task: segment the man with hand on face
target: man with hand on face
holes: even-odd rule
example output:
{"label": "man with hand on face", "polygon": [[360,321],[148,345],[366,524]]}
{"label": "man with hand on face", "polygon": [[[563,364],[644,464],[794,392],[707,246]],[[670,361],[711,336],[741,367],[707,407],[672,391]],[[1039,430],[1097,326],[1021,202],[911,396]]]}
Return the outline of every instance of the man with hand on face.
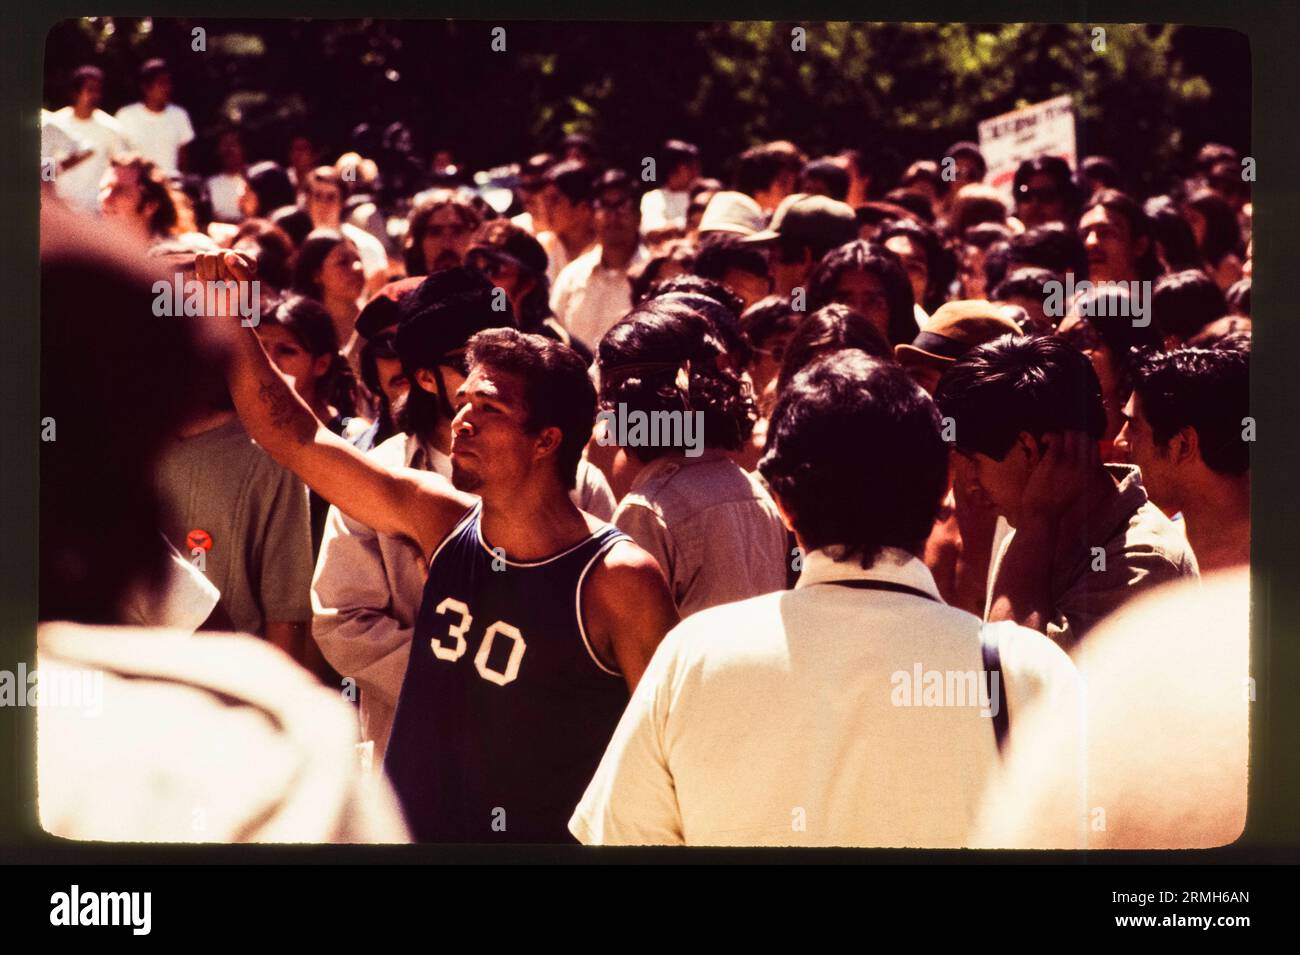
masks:
{"label": "man with hand on face", "polygon": [[[232,323],[221,328],[233,348],[228,378],[237,409],[258,443],[344,512],[382,534],[409,537],[429,568],[385,761],[413,833],[424,842],[568,842],[565,825],[659,639],[678,620],[666,583],[653,558],[608,524],[574,506],[569,494],[595,421],[596,394],[581,358],[560,344],[505,328],[482,331],[469,340],[450,452],[452,480],[382,466],[322,427],[270,363],[254,334]],[[200,279],[249,281],[248,260],[230,252],[199,256]]]}
{"label": "man with hand on face", "polygon": [[942,376],[935,397],[942,414],[951,419],[956,452],[967,460],[971,480],[1015,530],[1002,539],[990,570],[986,620],[1011,620],[1049,635],[1066,650],[1074,647],[1093,625],[1129,598],[1163,582],[1197,574],[1196,561],[1180,529],[1149,501],[1137,467],[1102,464],[1097,446],[1106,424],[1098,380],[1088,357],[1060,339],[1005,336],[966,353]]}

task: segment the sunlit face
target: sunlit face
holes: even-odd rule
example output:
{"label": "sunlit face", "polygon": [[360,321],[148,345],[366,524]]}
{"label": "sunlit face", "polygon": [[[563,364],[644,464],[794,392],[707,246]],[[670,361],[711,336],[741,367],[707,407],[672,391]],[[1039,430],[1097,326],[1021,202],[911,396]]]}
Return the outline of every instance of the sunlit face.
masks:
{"label": "sunlit face", "polygon": [[433,211],[421,243],[422,255],[429,273],[461,265],[464,261],[472,244],[473,227],[462,217],[461,212],[454,205],[443,205]]}
{"label": "sunlit face", "polygon": [[1030,228],[1053,222],[1063,222],[1066,214],[1066,199],[1051,175],[1044,173],[1036,173],[1018,188],[1015,196],[1017,216],[1026,227]]}
{"label": "sunlit face", "polygon": [[300,175],[304,175],[316,166],[316,156],[310,139],[303,136],[295,136],[291,142],[288,157],[289,163]]}
{"label": "sunlit face", "polygon": [[847,270],[840,276],[831,296],[833,302],[844,304],[857,311],[873,323],[884,337],[889,341],[889,304],[883,283],[879,277],[873,273],[856,270]]}
{"label": "sunlit face", "polygon": [[1140,468],[1143,485],[1152,501],[1161,508],[1172,512],[1178,510],[1178,504],[1172,463],[1168,455],[1168,448],[1162,448],[1156,443],[1149,423],[1142,412],[1140,400],[1134,393],[1123,407],[1123,424],[1115,443],[1116,450],[1130,463]]}
{"label": "sunlit face", "polygon": [[295,391],[310,405],[316,401],[318,380],[329,370],[330,355],[313,356],[289,330],[280,325],[265,322],[258,325],[257,332],[268,355],[279,370],[293,380]]}
{"label": "sunlit face", "polygon": [[130,166],[110,166],[105,173],[101,183],[99,201],[102,215],[106,218],[133,223],[142,218],[146,218],[152,211],[151,207],[143,210],[139,209],[142,195],[138,170]]}
{"label": "sunlit face", "polygon": [[766,395],[769,384],[773,383],[778,376],[784,359],[786,348],[793,332],[774,334],[765,341],[762,346],[753,348],[754,358],[750,367],[750,374],[755,394],[761,397]]}
{"label": "sunlit face", "polygon": [[324,297],[354,299],[359,297],[364,289],[365,277],[361,261],[356,249],[350,240],[345,240],[336,245],[323,262],[319,274],[319,279]]}
{"label": "sunlit face", "polygon": [[961,471],[969,484],[968,493],[986,498],[998,513],[1005,517],[1012,526],[1017,525],[1020,503],[1035,458],[1026,435],[1022,436],[1000,462],[980,452],[968,453],[958,451],[956,457],[963,459]]}
{"label": "sunlit face", "polygon": [[103,86],[101,80],[92,77],[84,81],[77,95],[78,104],[87,109],[92,110],[98,107],[102,99]]}
{"label": "sunlit face", "polygon": [[239,172],[244,166],[244,154],[243,147],[238,135],[231,133],[226,133],[221,138],[218,145],[218,155],[222,168],[229,173]]}
{"label": "sunlit face", "polygon": [[1133,237],[1128,223],[1123,216],[1101,206],[1094,206],[1080,220],[1079,233],[1084,243],[1088,258],[1090,279],[1095,282],[1104,281],[1129,281],[1137,276],[1136,260],[1143,250]]}
{"label": "sunlit face", "polygon": [[622,247],[635,244],[637,240],[640,220],[640,212],[634,193],[618,190],[609,190],[599,196],[595,205],[594,223],[598,239],[602,245]]}
{"label": "sunlit face", "polygon": [[331,183],[315,181],[308,185],[306,208],[315,228],[337,228],[340,222],[342,206],[342,194],[338,187]]}
{"label": "sunlit face", "polygon": [[914,302],[921,303],[925,301],[928,282],[928,262],[923,248],[909,236],[895,236],[885,241],[885,247],[894,252],[901,260],[913,290]]}
{"label": "sunlit face", "polygon": [[526,424],[528,415],[522,380],[518,376],[480,364],[470,369],[470,374],[457,389],[452,405],[459,408],[452,423],[452,483],[459,489],[485,495],[496,489],[513,490],[525,482],[537,466],[537,452],[541,436],[527,433]]}
{"label": "sunlit face", "polygon": [[546,219],[555,234],[564,235],[584,227],[589,217],[589,208],[580,203],[571,202],[557,186],[548,183],[542,193],[542,201],[544,205]]}

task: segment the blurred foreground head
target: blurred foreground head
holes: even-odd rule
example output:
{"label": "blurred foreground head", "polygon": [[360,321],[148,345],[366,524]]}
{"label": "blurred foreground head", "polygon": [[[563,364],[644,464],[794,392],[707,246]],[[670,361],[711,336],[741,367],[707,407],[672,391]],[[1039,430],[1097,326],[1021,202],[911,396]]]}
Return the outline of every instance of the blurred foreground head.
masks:
{"label": "blurred foreground head", "polygon": [[159,449],[194,408],[194,398],[224,381],[223,355],[203,325],[211,319],[155,316],[153,282],[174,278],[160,273],[160,260],[147,260],[143,248],[106,224],[74,216],[55,203],[44,203],[41,224],[41,417],[54,419],[54,439],[40,445],[40,619],[109,624],[120,622],[120,603],[131,587],[157,585],[165,566],[159,505],[153,487],[154,465]]}

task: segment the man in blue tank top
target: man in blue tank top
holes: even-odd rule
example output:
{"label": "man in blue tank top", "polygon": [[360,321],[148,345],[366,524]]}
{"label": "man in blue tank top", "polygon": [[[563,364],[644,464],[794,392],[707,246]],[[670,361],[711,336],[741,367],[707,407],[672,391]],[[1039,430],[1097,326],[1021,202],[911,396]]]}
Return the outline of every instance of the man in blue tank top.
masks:
{"label": "man in blue tank top", "polygon": [[[425,842],[570,842],[565,826],[655,648],[678,618],[666,583],[653,558],[611,526],[578,509],[568,496],[595,420],[596,394],[581,358],[560,343],[502,327],[471,338],[453,431],[451,485],[436,475],[388,469],[326,430],[269,361],[252,329],[221,326],[231,346],[228,384],[245,428],[274,458],[349,516],[383,533],[413,539],[429,562],[429,573],[385,763],[415,837]],[[196,261],[200,280],[249,280],[248,260],[234,253],[204,253]]]}

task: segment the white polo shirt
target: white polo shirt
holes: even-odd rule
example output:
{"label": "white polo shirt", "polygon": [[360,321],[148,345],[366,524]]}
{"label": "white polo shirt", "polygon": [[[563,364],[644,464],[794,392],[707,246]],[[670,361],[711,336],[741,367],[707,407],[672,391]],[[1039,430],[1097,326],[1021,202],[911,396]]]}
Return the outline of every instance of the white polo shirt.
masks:
{"label": "white polo shirt", "polygon": [[631,288],[628,272],[648,258],[645,248],[640,245],[627,265],[621,268],[607,268],[601,264],[602,247],[597,244],[563,268],[553,286],[550,303],[553,313],[569,333],[595,350],[605,332],[627,314],[632,309]]}
{"label": "white polo shirt", "polygon": [[[837,562],[821,550],[806,556],[797,587],[702,611],[683,621],[664,638],[640,683],[568,827],[585,844],[774,845],[959,847],[971,834],[983,786],[999,759],[987,693],[967,690],[982,685],[981,620],[942,602],[927,566],[902,550],[888,549],[868,571],[854,561]],[[998,706],[1006,699],[1014,739],[1016,713],[1037,696],[1074,692],[1075,672],[1066,655],[1043,635],[1011,624],[997,624],[1005,689],[997,687]],[[910,586],[932,597],[835,585],[833,580],[872,579]]]}

